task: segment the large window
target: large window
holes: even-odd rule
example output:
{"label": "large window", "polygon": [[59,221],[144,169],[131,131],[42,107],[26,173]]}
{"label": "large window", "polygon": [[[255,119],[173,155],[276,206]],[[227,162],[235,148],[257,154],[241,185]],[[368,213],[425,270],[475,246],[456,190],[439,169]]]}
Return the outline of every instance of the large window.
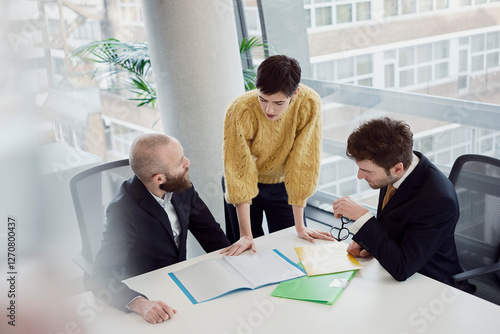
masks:
{"label": "large window", "polygon": [[136,25],[138,24],[143,25],[143,20],[140,0],[119,0],[118,3],[119,9],[120,19],[123,23]]}
{"label": "large window", "polygon": [[115,157],[120,158],[127,158],[129,155],[129,150],[134,140],[139,136],[143,134],[153,132],[151,129],[146,128],[130,123],[106,116],[103,117],[107,131],[107,140],[108,148]]}
{"label": "large window", "polygon": [[329,26],[340,24],[371,20],[371,1],[361,0],[338,0],[334,1],[330,0],[304,0],[307,24],[309,28]]}
{"label": "large window", "polygon": [[384,12],[385,16],[387,17],[403,15],[421,13],[429,12],[442,9],[445,9],[449,7],[449,2],[446,0],[383,0]]}
{"label": "large window", "polygon": [[449,41],[441,41],[443,42],[430,43],[417,46],[413,46],[402,48],[397,50],[397,57],[394,61],[394,65],[397,70],[399,77],[393,78],[385,78],[389,81],[399,82],[397,86],[403,88],[433,81],[448,77],[449,69]]}
{"label": "large window", "polygon": [[493,32],[486,34],[480,34],[471,36],[468,40],[464,39],[463,42],[466,46],[468,43],[471,56],[471,71],[473,72],[491,69],[499,66],[500,42],[500,32]]}
{"label": "large window", "polygon": [[357,84],[365,86],[372,86],[373,82],[373,63],[372,54],[343,59],[320,62],[313,64],[314,77],[320,80],[335,81],[346,83]]}

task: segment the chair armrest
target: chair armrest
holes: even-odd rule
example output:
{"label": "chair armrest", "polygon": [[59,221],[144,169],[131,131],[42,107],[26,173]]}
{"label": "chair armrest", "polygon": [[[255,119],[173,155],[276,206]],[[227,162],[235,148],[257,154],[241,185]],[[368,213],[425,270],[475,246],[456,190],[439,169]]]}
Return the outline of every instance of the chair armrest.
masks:
{"label": "chair armrest", "polygon": [[455,282],[459,282],[468,279],[472,278],[497,271],[500,271],[500,262],[497,262],[490,265],[474,269],[469,270],[465,272],[458,274],[452,276]]}

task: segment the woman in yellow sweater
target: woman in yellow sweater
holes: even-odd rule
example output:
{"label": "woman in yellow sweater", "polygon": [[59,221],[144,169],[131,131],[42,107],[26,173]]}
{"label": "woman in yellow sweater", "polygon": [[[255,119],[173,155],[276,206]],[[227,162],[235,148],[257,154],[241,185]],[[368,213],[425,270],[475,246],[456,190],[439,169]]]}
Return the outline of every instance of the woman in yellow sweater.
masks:
{"label": "woman in yellow sweater", "polygon": [[257,72],[256,85],[257,89],[248,92],[237,98],[229,105],[224,121],[224,176],[226,224],[226,233],[232,245],[221,252],[230,255],[237,255],[248,249],[256,251],[253,238],[264,234],[262,227],[263,212],[265,212],[269,231],[274,232],[294,225],[299,236],[314,243],[314,238],[334,240],[329,233],[305,227],[304,208],[308,197],[312,195],[318,184],[320,164],[322,129],[320,97],[311,88],[300,84],[301,68],[295,59],[282,55],[276,55],[268,58],[260,64]]}

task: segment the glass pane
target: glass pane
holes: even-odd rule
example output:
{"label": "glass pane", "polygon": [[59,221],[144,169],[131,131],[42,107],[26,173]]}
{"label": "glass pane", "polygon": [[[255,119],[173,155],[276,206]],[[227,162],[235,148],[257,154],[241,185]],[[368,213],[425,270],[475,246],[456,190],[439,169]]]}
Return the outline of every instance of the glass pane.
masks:
{"label": "glass pane", "polygon": [[469,37],[462,37],[460,38],[459,39],[459,45],[469,45]]}
{"label": "glass pane", "polygon": [[404,66],[413,65],[414,63],[414,47],[406,47],[408,48],[403,48],[399,50],[399,66]]}
{"label": "glass pane", "polygon": [[321,165],[320,175],[319,184],[323,184],[331,182],[334,182],[337,178],[337,164],[333,163],[329,163]]}
{"label": "glass pane", "polygon": [[387,51],[384,51],[384,59],[388,60],[391,59],[395,59],[396,57],[396,50],[391,50]]}
{"label": "glass pane", "polygon": [[461,50],[459,53],[459,70],[460,72],[467,71],[468,69],[468,51],[466,50]]}
{"label": "glass pane", "polygon": [[408,14],[415,13],[416,11],[416,5],[415,0],[402,0],[402,14]]}
{"label": "glass pane", "polygon": [[499,64],[499,52],[495,52],[487,55],[486,62],[487,62],[486,67],[488,68],[497,67]]}
{"label": "glass pane", "polygon": [[478,5],[478,4],[482,4],[486,3],[486,0],[475,0],[475,4]]}
{"label": "glass pane", "polygon": [[480,143],[480,152],[478,153],[485,153],[493,148],[493,139],[491,138],[483,140]]}
{"label": "glass pane", "polygon": [[314,66],[316,70],[316,78],[319,80],[324,80],[331,81],[335,80],[334,77],[334,62],[332,61],[325,61],[327,62],[323,62],[314,64]]}
{"label": "glass pane", "polygon": [[308,28],[311,28],[312,27],[311,14],[311,9],[306,9],[305,12],[306,23]]}
{"label": "glass pane", "polygon": [[456,142],[464,142],[470,139],[470,135],[469,128],[465,127],[459,127],[454,130],[453,135],[452,141]]}
{"label": "glass pane", "polygon": [[320,8],[316,8],[315,12],[316,16],[315,21],[315,26],[320,26],[331,25],[332,23],[332,7],[324,7]]}
{"label": "glass pane", "polygon": [[367,20],[371,19],[371,3],[369,2],[363,2],[361,3],[357,3],[356,6],[356,20],[358,21]]}
{"label": "glass pane", "polygon": [[247,29],[252,30],[257,30],[258,28],[258,15],[257,11],[253,10],[245,10],[245,19],[247,27]]}
{"label": "glass pane", "polygon": [[396,0],[384,0],[384,12],[385,16],[394,16],[398,15],[398,1]]}
{"label": "glass pane", "polygon": [[358,80],[358,85],[364,86],[368,86],[371,87],[372,85],[372,78],[368,78],[364,79]]}
{"label": "glass pane", "polygon": [[471,0],[460,0],[460,6],[470,6],[471,4]]}
{"label": "glass pane", "polygon": [[472,57],[471,62],[471,69],[472,71],[476,71],[484,69],[484,56],[482,55],[478,55],[480,56],[476,56]]}
{"label": "glass pane", "polygon": [[433,138],[431,137],[426,137],[421,139],[421,145],[420,150],[424,153],[428,152],[433,150]]}
{"label": "glass pane", "polygon": [[447,62],[439,64],[438,63],[435,67],[435,79],[438,79],[448,77],[448,71],[449,63]]}
{"label": "glass pane", "polygon": [[474,35],[476,36],[472,36],[472,52],[477,52],[484,51],[484,35]]}
{"label": "glass pane", "polygon": [[459,77],[458,88],[460,89],[464,89],[468,87],[467,76],[461,76]]}
{"label": "glass pane", "polygon": [[139,20],[139,16],[137,12],[137,8],[135,7],[131,7],[130,10],[130,20],[135,22]]}
{"label": "glass pane", "polygon": [[349,3],[349,5],[340,5],[336,7],[337,13],[336,18],[337,16],[337,23],[344,23],[351,22],[352,20],[352,7]]}
{"label": "glass pane", "polygon": [[417,63],[420,63],[432,61],[432,44],[425,44],[427,45],[422,45],[417,47]]}
{"label": "glass pane", "polygon": [[357,71],[356,75],[358,75],[369,74],[373,72],[372,65],[372,56],[370,55],[364,55],[366,56],[361,56],[357,57]]}
{"label": "glass pane", "polygon": [[337,60],[337,79],[342,79],[349,78],[354,76],[354,66],[352,57],[347,59]]}
{"label": "glass pane", "polygon": [[448,58],[449,56],[449,41],[441,41],[443,42],[438,42],[434,43],[434,58],[435,60],[439,59]]}
{"label": "glass pane", "polygon": [[436,0],[436,8],[437,10],[440,9],[448,8],[449,7],[448,2],[448,0]]}
{"label": "glass pane", "polygon": [[419,12],[423,12],[430,11],[433,9],[433,0],[419,0]]}
{"label": "glass pane", "polygon": [[414,70],[412,69],[404,71],[400,71],[400,87],[402,87],[409,86],[414,84]]}
{"label": "glass pane", "polygon": [[392,64],[385,66],[385,88],[390,88],[394,87],[395,83],[394,82],[394,74],[395,72],[394,65]]}
{"label": "glass pane", "polygon": [[498,32],[494,32],[496,33],[491,33],[487,34],[487,44],[486,48],[489,50],[490,49],[499,48],[500,46],[500,33]]}
{"label": "glass pane", "polygon": [[417,83],[427,82],[432,80],[432,66],[430,65],[427,66],[418,68],[417,73]]}
{"label": "glass pane", "polygon": [[356,181],[354,180],[350,181],[348,181],[346,182],[340,183],[339,188],[339,195],[344,196],[348,196],[356,193]]}
{"label": "glass pane", "polygon": [[349,159],[343,159],[338,162],[338,165],[339,177],[344,178],[352,178],[355,174],[357,171],[357,166],[354,161],[353,161]]}
{"label": "glass pane", "polygon": [[480,128],[479,130],[480,136],[486,136],[492,134],[492,130],[488,129]]}
{"label": "glass pane", "polygon": [[443,131],[436,134],[435,143],[435,149],[441,149],[445,150],[452,145],[451,139],[452,135],[452,131],[448,130],[449,131]]}
{"label": "glass pane", "polygon": [[439,153],[437,156],[436,163],[442,165],[450,165],[451,163],[451,161],[449,152],[442,152],[444,153]]}

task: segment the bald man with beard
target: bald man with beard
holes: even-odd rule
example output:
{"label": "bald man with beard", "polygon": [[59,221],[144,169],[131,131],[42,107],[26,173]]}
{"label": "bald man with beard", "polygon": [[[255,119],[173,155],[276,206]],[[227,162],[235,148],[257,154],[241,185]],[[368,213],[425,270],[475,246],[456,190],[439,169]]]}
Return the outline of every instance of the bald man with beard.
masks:
{"label": "bald man with beard", "polygon": [[122,280],[170,265],[186,259],[186,242],[189,229],[207,253],[229,246],[229,241],[209,210],[192,185],[188,174],[190,161],[184,154],[182,146],[177,139],[161,134],[146,134],[136,139],[130,149],[130,165],[135,175],[123,183],[119,191],[107,208],[107,222],[100,250],[97,255],[92,280],[92,292],[98,297],[106,296],[104,301],[110,305],[126,312],[135,312],[151,323],[158,323],[172,318],[177,311],[163,301],[152,301],[142,294],[129,288]]}

